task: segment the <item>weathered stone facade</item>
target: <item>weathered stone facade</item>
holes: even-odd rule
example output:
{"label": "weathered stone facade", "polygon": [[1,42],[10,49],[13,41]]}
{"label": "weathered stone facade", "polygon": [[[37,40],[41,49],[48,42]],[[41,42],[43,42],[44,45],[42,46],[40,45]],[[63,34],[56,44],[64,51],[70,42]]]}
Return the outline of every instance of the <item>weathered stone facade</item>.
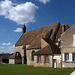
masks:
{"label": "weathered stone facade", "polygon": [[9,64],[22,64],[22,58],[19,52],[16,52],[12,55],[11,56],[9,59]]}
{"label": "weathered stone facade", "polygon": [[41,48],[43,48],[47,46],[49,44],[43,39],[41,39]]}
{"label": "weathered stone facade", "polygon": [[31,55],[32,51],[36,51],[35,52],[39,51],[39,49],[31,49],[33,50],[28,50],[26,51],[27,61],[27,65],[34,65],[34,61],[31,60],[32,56]]}
{"label": "weathered stone facade", "polygon": [[21,64],[22,63],[22,59],[15,59],[15,64]]}
{"label": "weathered stone facade", "polygon": [[62,67],[65,68],[63,67],[68,68],[75,68],[75,63],[73,62],[68,63],[70,62],[65,63],[67,62],[62,62]]}
{"label": "weathered stone facade", "polygon": [[37,60],[37,56],[34,56],[34,66],[37,67],[52,67],[53,65],[52,66],[53,60],[53,59],[51,55],[48,55],[49,59],[49,63],[45,64],[44,61],[44,55],[41,55],[41,63],[38,63]]}
{"label": "weathered stone facade", "polygon": [[[75,24],[73,25],[66,31],[64,31],[66,32],[62,34],[61,39],[61,48],[62,62],[62,67],[75,67],[75,62],[73,62],[73,53],[75,53],[75,47],[73,45],[73,35],[75,35]],[[65,54],[68,53],[70,55],[69,58],[69,59],[67,63],[66,60]]]}
{"label": "weathered stone facade", "polygon": [[47,63],[45,63],[45,55],[41,55],[41,63],[38,63],[37,61],[37,57],[39,57],[35,55],[34,58],[34,66],[37,67],[53,67],[53,59],[57,60],[56,61],[56,68],[60,68],[61,66],[61,55],[57,55],[51,56],[53,55],[48,55],[49,59],[49,62]]}
{"label": "weathered stone facade", "polygon": [[19,59],[9,59],[9,64],[22,64],[22,59],[18,58]]}
{"label": "weathered stone facade", "polygon": [[19,52],[21,54],[22,60],[22,65],[23,63],[24,65],[25,61],[24,59],[26,54],[25,53],[25,49],[24,51],[23,46],[19,46],[15,47],[15,52]]}
{"label": "weathered stone facade", "polygon": [[21,64],[22,62],[22,60],[20,59],[9,59],[9,64]]}
{"label": "weathered stone facade", "polygon": [[15,64],[15,59],[9,59],[9,64]]}
{"label": "weathered stone facade", "polygon": [[59,55],[55,55],[54,54],[53,59],[56,59],[56,66],[57,68],[61,68],[61,54]]}

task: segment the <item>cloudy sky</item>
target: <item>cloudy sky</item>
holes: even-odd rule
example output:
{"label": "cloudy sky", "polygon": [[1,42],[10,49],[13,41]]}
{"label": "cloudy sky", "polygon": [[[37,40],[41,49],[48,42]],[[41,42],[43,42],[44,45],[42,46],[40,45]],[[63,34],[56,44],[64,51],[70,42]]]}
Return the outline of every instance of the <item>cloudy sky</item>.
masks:
{"label": "cloudy sky", "polygon": [[10,53],[14,52],[14,50],[15,44],[21,35],[22,33],[22,28],[25,22],[26,26],[26,30],[27,32],[41,27],[44,26],[54,23],[59,22],[62,24],[60,25],[67,24],[70,26],[74,23],[75,23],[75,0],[0,0],[0,53]]}

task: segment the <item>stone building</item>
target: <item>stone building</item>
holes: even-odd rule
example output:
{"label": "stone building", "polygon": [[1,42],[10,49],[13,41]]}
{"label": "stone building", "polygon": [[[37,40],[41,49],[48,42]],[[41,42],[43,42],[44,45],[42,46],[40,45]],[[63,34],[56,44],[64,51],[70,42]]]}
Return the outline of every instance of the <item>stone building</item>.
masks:
{"label": "stone building", "polygon": [[75,24],[73,24],[70,28],[65,31],[66,32],[62,34],[61,39],[61,47],[62,61],[62,67],[75,67]]}
{"label": "stone building", "polygon": [[[61,67],[61,54],[60,49],[54,44],[56,43],[54,43],[49,39],[41,39],[41,50],[37,51],[34,55],[34,66],[38,66],[41,67],[39,66],[46,67],[52,67],[56,68],[57,67]],[[44,46],[43,44],[44,42]]]}
{"label": "stone building", "polygon": [[15,52],[14,54],[9,57],[9,64],[22,64],[22,58],[19,52]]}
{"label": "stone building", "polygon": [[[28,65],[38,66],[47,67],[61,67],[61,53],[60,48],[61,34],[63,33],[69,28],[67,24],[61,25],[60,22],[58,22],[56,23],[42,27],[35,30],[29,31],[31,32],[26,32],[26,28],[24,24],[23,29],[23,33],[15,45],[15,53],[10,57],[9,62],[9,63],[13,61],[15,62],[11,64],[14,64],[22,62],[20,63],[24,64],[26,63]],[[16,59],[19,61],[17,63]],[[17,53],[18,53],[19,53],[18,56]],[[16,58],[16,54],[17,56]]]}

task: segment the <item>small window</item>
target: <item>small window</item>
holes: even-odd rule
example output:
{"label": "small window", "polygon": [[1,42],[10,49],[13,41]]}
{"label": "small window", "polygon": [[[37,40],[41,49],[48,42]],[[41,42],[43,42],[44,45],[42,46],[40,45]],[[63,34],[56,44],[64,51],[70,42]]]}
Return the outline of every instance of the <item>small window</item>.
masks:
{"label": "small window", "polygon": [[69,53],[65,53],[65,61],[68,62],[69,62]]}
{"label": "small window", "polygon": [[37,59],[37,63],[41,63],[41,56],[38,56]]}
{"label": "small window", "polygon": [[47,63],[49,63],[49,59],[48,56],[45,56],[44,58],[44,62]]}
{"label": "small window", "polygon": [[33,50],[31,53],[31,60],[34,61],[34,55],[35,51]]}
{"label": "small window", "polygon": [[73,53],[73,62],[75,62],[75,53]]}
{"label": "small window", "polygon": [[17,55],[18,57],[18,52]]}

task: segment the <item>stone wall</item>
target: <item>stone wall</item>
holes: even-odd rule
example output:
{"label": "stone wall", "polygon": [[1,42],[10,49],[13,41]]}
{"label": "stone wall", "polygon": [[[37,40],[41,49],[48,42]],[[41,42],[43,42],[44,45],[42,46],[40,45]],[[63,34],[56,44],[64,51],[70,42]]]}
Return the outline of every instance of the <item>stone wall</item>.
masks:
{"label": "stone wall", "polygon": [[18,46],[16,47],[15,48],[15,52],[19,52],[23,58],[24,54],[24,51],[23,46]]}
{"label": "stone wall", "polygon": [[[75,47],[73,45],[73,35],[75,35],[75,24],[73,25],[66,31],[64,31],[66,32],[62,34],[61,39],[61,54],[64,53],[75,53]],[[69,62],[63,62],[62,60],[62,67],[75,67],[75,63]],[[62,58],[63,60],[63,57]]]}
{"label": "stone wall", "polygon": [[67,48],[62,48],[62,53],[75,53],[75,47],[67,47],[69,48],[65,47]]}
{"label": "stone wall", "polygon": [[67,62],[62,62],[62,67],[65,68],[63,67],[68,68],[75,68],[75,63],[69,62],[65,63]]}
{"label": "stone wall", "polygon": [[45,64],[44,61],[44,55],[41,55],[41,63],[37,63],[37,57],[39,56],[35,55],[34,58],[34,66],[37,67],[53,67],[53,59],[56,59],[56,68],[60,68],[61,66],[61,55],[53,55],[55,56],[49,55],[49,63]]}
{"label": "stone wall", "polygon": [[9,64],[21,64],[22,62],[22,60],[20,59],[9,59]]}
{"label": "stone wall", "polygon": [[9,64],[15,64],[15,59],[9,59]]}
{"label": "stone wall", "polygon": [[22,64],[24,64],[24,62],[25,50],[24,51],[23,46],[19,46],[15,47],[15,52],[19,52],[21,54],[22,60]]}
{"label": "stone wall", "polygon": [[44,55],[41,55],[41,63],[37,63],[37,56],[34,56],[34,66],[37,67],[52,67],[53,60],[51,55],[49,55],[49,63],[45,64],[44,61]]}
{"label": "stone wall", "polygon": [[56,67],[59,68],[61,67],[61,54],[57,55],[54,55],[53,59],[56,59]]}
{"label": "stone wall", "polygon": [[15,64],[21,64],[22,62],[22,60],[20,59],[15,59]]}
{"label": "stone wall", "polygon": [[[62,34],[61,39],[62,52],[67,51],[66,49],[70,50],[70,48],[74,48],[75,48],[75,47],[73,47],[73,36],[75,33],[75,24],[73,25],[66,31],[64,31],[66,32]],[[73,49],[73,50],[74,50],[75,49]]]}
{"label": "stone wall", "polygon": [[41,39],[41,48],[43,48],[47,46],[49,44],[43,39]]}
{"label": "stone wall", "polygon": [[34,61],[31,61],[31,52],[34,50],[36,52],[40,50],[38,49],[33,49],[31,50],[26,50],[27,61],[27,65],[34,65]]}

